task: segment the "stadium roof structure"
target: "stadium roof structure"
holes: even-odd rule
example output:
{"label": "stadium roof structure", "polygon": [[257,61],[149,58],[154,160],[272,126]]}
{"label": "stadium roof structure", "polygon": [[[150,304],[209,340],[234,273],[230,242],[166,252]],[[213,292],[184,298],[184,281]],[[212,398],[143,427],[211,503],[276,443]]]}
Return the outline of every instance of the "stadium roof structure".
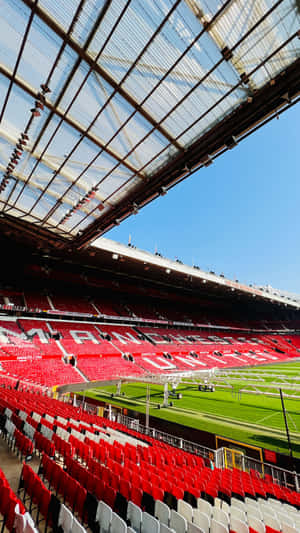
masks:
{"label": "stadium roof structure", "polygon": [[207,166],[224,151],[231,148],[262,125],[299,101],[300,87],[300,0],[110,0],[65,0],[62,4],[51,0],[0,0],[1,17],[0,108],[0,204],[1,226],[29,232],[59,247],[81,248],[138,210],[199,168]]}

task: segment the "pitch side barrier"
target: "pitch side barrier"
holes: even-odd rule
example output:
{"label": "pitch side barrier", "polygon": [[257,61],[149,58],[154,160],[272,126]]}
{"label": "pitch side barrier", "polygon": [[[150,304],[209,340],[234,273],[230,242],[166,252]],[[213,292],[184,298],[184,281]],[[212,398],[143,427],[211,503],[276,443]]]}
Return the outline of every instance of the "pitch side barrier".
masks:
{"label": "pitch side barrier", "polygon": [[127,416],[120,413],[118,413],[117,417],[117,421],[130,429],[133,429],[144,435],[153,437],[158,440],[166,443],[175,447],[183,450],[200,456],[204,458],[210,459],[214,459],[215,455],[215,450],[209,448],[198,444],[167,433],[160,430],[143,425],[136,419]]}
{"label": "pitch side barrier", "polygon": [[[142,434],[150,436],[158,440],[183,450],[200,456],[206,459],[212,459],[217,467],[222,469],[227,467],[222,459],[222,452],[223,448],[216,450],[211,449],[181,438],[144,425],[140,424],[139,420],[121,414],[117,414],[117,421],[130,429],[134,429]],[[248,457],[243,454],[242,463],[242,470],[250,472],[254,470],[259,473],[260,477],[270,476],[273,483],[278,483],[282,486],[299,492],[300,486],[300,474],[263,462]]]}
{"label": "pitch side barrier", "polygon": [[243,470],[247,471],[254,470],[258,472],[262,477],[271,476],[273,483],[277,483],[282,486],[300,492],[300,475],[295,471],[289,471],[273,465],[268,463],[263,463],[255,459],[244,456],[243,459]]}

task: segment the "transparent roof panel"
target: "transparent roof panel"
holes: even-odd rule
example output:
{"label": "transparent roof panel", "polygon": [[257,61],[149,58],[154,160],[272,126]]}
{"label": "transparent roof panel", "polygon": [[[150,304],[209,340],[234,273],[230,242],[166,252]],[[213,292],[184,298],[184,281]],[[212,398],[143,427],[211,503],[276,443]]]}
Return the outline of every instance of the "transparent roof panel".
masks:
{"label": "transparent roof panel", "polygon": [[[63,6],[51,0],[40,0],[36,3],[23,0],[0,0],[0,44],[2,53],[0,63],[0,183],[5,179],[5,186],[0,189],[0,211],[69,237],[76,236],[96,220],[107,217],[115,207],[128,203],[128,197],[144,183],[151,183],[152,178],[225,118],[296,61],[300,55],[300,42],[297,35],[300,27],[299,3],[294,0],[153,0],[64,0]],[[230,51],[229,57],[224,56],[224,49]]]}

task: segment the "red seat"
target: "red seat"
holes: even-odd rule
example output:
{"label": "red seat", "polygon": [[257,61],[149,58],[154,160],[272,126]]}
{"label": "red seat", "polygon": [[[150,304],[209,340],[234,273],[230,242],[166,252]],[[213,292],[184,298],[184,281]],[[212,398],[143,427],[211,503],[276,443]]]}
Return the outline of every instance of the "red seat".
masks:
{"label": "red seat", "polygon": [[64,498],[64,502],[68,503],[72,509],[74,511],[76,499],[76,494],[78,489],[80,485],[79,484],[76,480],[67,474],[65,472],[64,481],[64,492],[63,496]]}
{"label": "red seat", "polygon": [[78,483],[77,493],[76,491],[75,505],[74,509],[78,514],[82,519],[84,515],[84,507],[87,495],[87,493],[86,489],[79,484]]}
{"label": "red seat", "polygon": [[99,501],[102,500],[103,500],[103,494],[104,494],[106,489],[106,485],[103,481],[103,480],[97,478],[97,480],[95,488],[95,495]]}
{"label": "red seat", "polygon": [[121,478],[120,481],[120,486],[119,490],[122,495],[128,500],[130,499],[131,487],[131,485],[129,481],[125,479]]}
{"label": "red seat", "polygon": [[164,490],[159,487],[155,485],[153,485],[152,488],[152,495],[154,499],[154,500],[158,500],[163,501],[164,497]]}
{"label": "red seat", "polygon": [[113,472],[111,472],[110,481],[110,486],[117,490],[118,491],[119,491],[120,481],[120,477]]}
{"label": "red seat", "polygon": [[108,485],[107,484],[103,495],[103,501],[113,509],[116,496],[116,490],[114,489]]}
{"label": "red seat", "polygon": [[137,487],[132,484],[130,499],[133,503],[140,507],[141,505],[142,498],[143,494],[143,492],[141,488]]}

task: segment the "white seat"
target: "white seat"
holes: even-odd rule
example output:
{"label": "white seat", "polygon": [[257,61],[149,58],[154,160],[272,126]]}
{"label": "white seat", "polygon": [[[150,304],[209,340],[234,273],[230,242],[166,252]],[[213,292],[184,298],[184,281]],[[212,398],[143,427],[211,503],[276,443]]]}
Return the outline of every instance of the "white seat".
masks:
{"label": "white seat", "polygon": [[300,532],[300,518],[295,518],[295,524],[296,528],[298,528]]}
{"label": "white seat", "polygon": [[58,522],[58,527],[59,525],[63,529],[64,533],[69,533],[72,529],[72,525],[74,517],[71,511],[63,504],[61,504],[59,513]]}
{"label": "white seat", "polygon": [[293,527],[294,527],[295,523],[293,517],[293,515],[288,513],[278,512],[277,515],[278,519],[281,523],[284,522],[285,522],[285,524],[289,525]]}
{"label": "white seat", "polygon": [[213,519],[211,522],[210,533],[228,533],[228,527],[225,526],[221,523]]}
{"label": "white seat", "polygon": [[168,526],[169,525],[170,515],[170,509],[167,504],[164,503],[159,500],[155,500],[155,509],[154,514],[157,519],[162,523]]}
{"label": "white seat", "polygon": [[265,533],[265,527],[264,523],[260,519],[255,516],[253,516],[250,514],[248,514],[248,526],[252,528],[258,533]]}
{"label": "white seat", "polygon": [[263,519],[263,515],[262,513],[259,505],[255,505],[248,503],[250,504],[246,504],[246,510],[248,516],[250,514],[262,520]]}
{"label": "white seat", "polygon": [[136,533],[134,529],[129,526],[127,528],[127,533]]}
{"label": "white seat", "polygon": [[275,509],[271,506],[266,503],[262,504],[261,505],[261,511],[263,515],[267,514],[268,515],[277,516],[277,509]]}
{"label": "white seat", "polygon": [[141,529],[141,533],[160,533],[160,524],[158,520],[157,519],[146,512],[143,512],[142,519]]}
{"label": "white seat", "polygon": [[248,521],[247,520],[245,511],[237,507],[232,506],[230,510],[230,516],[231,518],[234,517],[244,522]]}
{"label": "white seat", "polygon": [[200,527],[193,523],[189,522],[188,523],[188,533],[205,533],[205,531]]}
{"label": "white seat", "polygon": [[205,533],[209,533],[210,525],[210,518],[204,513],[198,509],[194,509],[193,518],[194,524],[201,528],[204,532]]}
{"label": "white seat", "polygon": [[112,517],[112,510],[105,502],[101,501],[99,501],[96,514],[96,522],[98,522],[100,527],[100,533],[109,533],[110,525]]}
{"label": "white seat", "polygon": [[239,533],[249,533],[249,529],[248,526],[245,521],[242,521],[237,518],[233,517],[231,519],[230,525],[230,529]]}
{"label": "white seat", "polygon": [[282,533],[298,533],[299,531],[299,529],[283,522],[282,523]]}
{"label": "white seat", "polygon": [[201,498],[197,498],[197,508],[201,511],[205,513],[210,519],[212,512],[212,507],[210,503],[205,500],[204,500]]}
{"label": "white seat", "polygon": [[72,526],[71,533],[86,533],[86,531],[85,529],[75,517],[74,518],[72,524]]}
{"label": "white seat", "polygon": [[170,527],[176,531],[176,533],[185,533],[187,530],[187,521],[183,516],[173,509],[171,510],[170,523]]}
{"label": "white seat", "polygon": [[266,501],[264,498],[260,497],[259,497],[258,496],[257,501],[261,506],[261,504],[265,504],[266,502]]}
{"label": "white seat", "polygon": [[112,517],[111,524],[110,533],[127,533],[127,526],[125,521],[117,514],[113,512]]}
{"label": "white seat", "polygon": [[214,500],[214,506],[218,508],[222,508],[222,506],[223,500],[217,497],[215,497]]}
{"label": "white seat", "polygon": [[176,533],[174,529],[169,528],[168,526],[163,523],[160,523],[160,533]]}
{"label": "white seat", "polygon": [[263,512],[264,518],[264,522],[266,526],[270,526],[269,527],[279,531],[281,530],[281,525],[279,521],[276,517],[269,514]]}
{"label": "white seat", "polygon": [[230,507],[234,506],[235,507],[239,508],[244,511],[245,511],[245,503],[240,500],[237,500],[239,499],[233,497],[232,499],[231,497],[231,503]]}
{"label": "white seat", "polygon": [[294,516],[292,517],[300,518],[300,512],[295,507],[291,506],[288,507],[290,508],[285,508],[282,504],[282,506],[279,511],[282,513],[288,512],[289,516]]}
{"label": "white seat", "polygon": [[271,498],[270,498],[266,501],[268,501],[268,505],[270,505],[276,508],[278,508],[279,511],[281,507],[282,509],[282,503],[278,500]]}
{"label": "white seat", "polygon": [[192,522],[193,520],[193,507],[187,502],[183,500],[179,499],[177,502],[177,510],[179,514],[183,516],[186,520]]}
{"label": "white seat", "polygon": [[282,506],[281,510],[284,512],[286,511],[291,512],[295,512],[295,508],[291,505],[287,503],[283,503]]}
{"label": "white seat", "polygon": [[225,525],[226,527],[229,523],[229,517],[227,513],[224,510],[213,507],[212,510],[212,515],[213,519]]}
{"label": "white seat", "polygon": [[221,509],[223,510],[228,514],[230,514],[230,507],[231,507],[227,502],[223,501],[222,500]]}
{"label": "white seat", "polygon": [[245,504],[247,504],[252,503],[257,504],[257,501],[254,499],[247,496],[245,498]]}
{"label": "white seat", "polygon": [[130,525],[135,531],[139,533],[141,528],[142,517],[142,513],[141,509],[137,505],[130,501],[128,502],[127,513],[127,520],[129,521]]}

